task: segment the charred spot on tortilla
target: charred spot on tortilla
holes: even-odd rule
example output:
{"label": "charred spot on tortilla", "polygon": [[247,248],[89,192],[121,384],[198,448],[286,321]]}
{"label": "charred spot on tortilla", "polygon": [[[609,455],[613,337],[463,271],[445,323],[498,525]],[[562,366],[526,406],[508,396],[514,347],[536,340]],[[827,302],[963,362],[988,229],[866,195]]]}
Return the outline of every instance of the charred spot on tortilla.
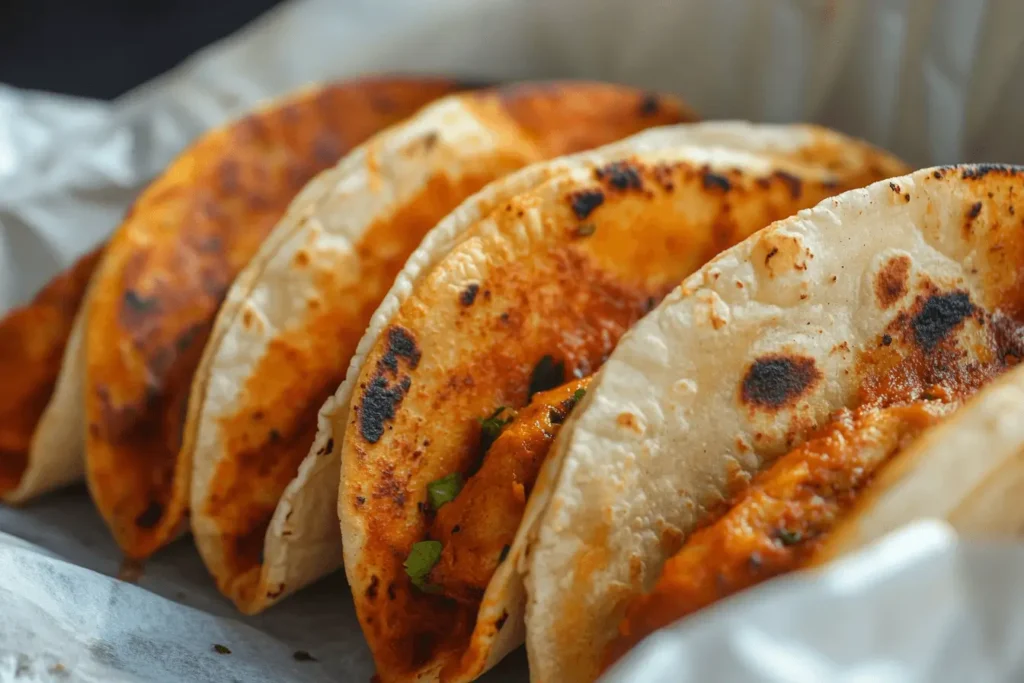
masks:
{"label": "charred spot on tortilla", "polygon": [[972,220],[976,218],[980,215],[982,208],[982,202],[978,201],[973,204],[968,211],[968,219]]}
{"label": "charred spot on tortilla", "polygon": [[398,370],[398,358],[404,358],[412,370],[418,366],[421,356],[421,352],[415,339],[409,331],[400,326],[392,326],[388,331],[388,340],[387,349],[378,363],[378,368],[385,368],[396,374]]}
{"label": "charred spot on tortilla", "polygon": [[673,176],[674,168],[673,164],[663,163],[656,163],[651,170],[651,174],[656,182],[659,184],[666,193],[671,193],[675,188],[674,180]]}
{"label": "charred spot on tortilla", "polygon": [[646,117],[656,115],[660,108],[660,101],[658,95],[652,93],[648,93],[643,95],[640,102],[639,111],[640,115]]}
{"label": "charred spot on tortilla", "polygon": [[778,247],[773,246],[766,255],[764,261],[765,265],[767,266],[769,262],[773,257],[777,255],[779,251]]}
{"label": "charred spot on tortilla", "polygon": [[329,438],[325,446],[321,447],[317,452],[317,456],[322,456],[327,455],[333,452],[333,444],[334,446],[333,438]]}
{"label": "charred spot on tortilla", "polygon": [[915,341],[926,353],[931,351],[966,319],[975,313],[976,308],[965,291],[954,291],[946,293],[932,295],[926,300],[920,310],[911,320],[911,327]]}
{"label": "charred spot on tortilla", "polygon": [[998,173],[1013,176],[1017,174],[1017,167],[1000,164],[976,164],[963,169],[961,177],[965,180],[980,179],[991,173]]}
{"label": "charred spot on tortilla", "polygon": [[883,265],[876,278],[875,287],[876,298],[881,308],[886,309],[890,307],[905,295],[908,290],[908,280],[911,263],[909,256],[904,254],[890,259]]}
{"label": "charred spot on tortilla", "polygon": [[376,575],[372,575],[370,583],[365,592],[366,598],[372,601],[375,600],[378,594],[379,586],[379,577]]}
{"label": "charred spot on tortilla", "polygon": [[617,161],[595,169],[595,177],[600,181],[604,181],[608,188],[621,191],[634,190],[641,190],[643,186],[641,175],[635,164],[629,161]]}
{"label": "charred spot on tortilla", "polygon": [[800,397],[811,390],[822,378],[813,358],[782,354],[769,354],[754,361],[744,376],[741,386],[741,399],[743,403],[754,407],[775,410],[792,404]]}
{"label": "charred spot on tortilla", "polygon": [[891,345],[892,341],[892,336],[888,334],[883,334],[881,342],[883,346],[887,346]]}
{"label": "charred spot on tortilla", "polygon": [[495,623],[495,627],[496,631],[500,631],[505,624],[509,616],[507,610],[503,610],[501,615]]}
{"label": "charred spot on tortilla", "polygon": [[510,551],[510,545],[505,545],[503,546],[499,556],[498,563],[500,564],[504,562],[507,558]]}
{"label": "charred spot on tortilla", "polygon": [[583,220],[587,218],[600,206],[604,203],[605,197],[603,191],[599,189],[588,189],[586,190],[581,190],[571,193],[568,198],[572,209],[578,219]]}
{"label": "charred spot on tortilla", "polygon": [[795,201],[801,197],[803,189],[803,181],[798,177],[785,171],[778,170],[773,173],[773,176],[785,184],[789,190],[791,196]]}
{"label": "charred spot on tortilla", "polygon": [[479,291],[479,284],[475,283],[471,283],[464,288],[460,293],[459,300],[462,306],[467,307],[471,306],[474,302]]}
{"label": "charred spot on tortilla", "polygon": [[135,520],[136,525],[141,528],[148,529],[155,527],[163,515],[163,505],[157,501],[151,501],[144,511],[137,516]]}
{"label": "charred spot on tortilla", "polygon": [[544,355],[537,363],[532,371],[528,391],[528,398],[532,399],[534,394],[556,388],[565,382],[565,366],[564,361],[557,361],[550,355]]}
{"label": "charred spot on tortilla", "polygon": [[378,442],[385,430],[386,422],[393,420],[397,407],[404,397],[411,385],[411,380],[407,375],[399,384],[392,386],[383,374],[379,374],[371,380],[364,393],[359,417],[360,427],[360,433],[367,442],[373,444]]}
{"label": "charred spot on tortilla", "polygon": [[707,190],[717,189],[723,192],[729,192],[732,187],[731,183],[727,177],[707,170],[703,170],[702,179],[703,187]]}

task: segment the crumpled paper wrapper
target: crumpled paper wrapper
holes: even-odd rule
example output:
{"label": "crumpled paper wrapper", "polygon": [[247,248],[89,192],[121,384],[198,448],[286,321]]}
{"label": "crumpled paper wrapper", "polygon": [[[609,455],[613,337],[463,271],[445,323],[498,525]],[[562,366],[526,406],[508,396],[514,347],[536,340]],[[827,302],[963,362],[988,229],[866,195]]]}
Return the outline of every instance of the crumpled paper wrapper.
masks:
{"label": "crumpled paper wrapper", "polygon": [[[1024,86],[1024,5],[1013,0],[962,2],[949,0],[536,0],[295,0],[112,104],[0,88],[0,313],[25,301],[57,271],[111,232],[138,191],[195,136],[267,99],[310,82],[384,71],[439,73],[479,79],[597,78],[679,93],[708,118],[821,122],[889,148],[918,166],[969,161],[1024,163],[1024,138],[1018,132]],[[253,619],[241,617],[219,596],[188,539],[173,544],[145,566],[135,586],[110,577],[128,573],[82,487],[52,495],[23,510],[0,508],[0,681],[366,681],[373,666],[358,627],[343,576],[334,575]],[[1024,681],[1024,547],[964,544],[943,527],[927,523],[905,531],[823,572],[782,579],[728,601],[651,638],[609,675],[608,680],[883,681]],[[490,683],[527,681],[526,658],[520,650],[484,678]]]}

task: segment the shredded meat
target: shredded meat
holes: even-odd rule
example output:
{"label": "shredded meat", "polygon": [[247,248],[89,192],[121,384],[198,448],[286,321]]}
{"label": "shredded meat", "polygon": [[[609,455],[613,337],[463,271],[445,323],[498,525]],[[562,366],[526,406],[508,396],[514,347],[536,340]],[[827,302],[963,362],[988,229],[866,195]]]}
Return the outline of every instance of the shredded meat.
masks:
{"label": "shredded meat", "polygon": [[512,543],[524,513],[526,502],[550,447],[562,424],[575,403],[574,394],[588,385],[589,377],[568,383],[552,390],[536,394],[529,405],[521,410],[487,451],[480,469],[468,480],[458,496],[439,510],[430,530],[430,537],[443,543],[442,556],[430,575],[430,582],[441,587],[444,594],[459,601],[477,604],[495,571]]}

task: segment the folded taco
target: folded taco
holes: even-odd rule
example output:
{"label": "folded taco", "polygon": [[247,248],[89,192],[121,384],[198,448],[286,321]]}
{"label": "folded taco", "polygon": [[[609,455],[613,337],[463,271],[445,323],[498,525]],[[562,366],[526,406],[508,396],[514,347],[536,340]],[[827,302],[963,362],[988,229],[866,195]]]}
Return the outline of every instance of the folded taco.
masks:
{"label": "folded taco", "polygon": [[694,118],[678,100],[621,86],[581,82],[519,84],[446,97],[374,137],[316,180],[325,189],[317,201],[283,219],[229,290],[194,379],[175,487],[180,492],[188,483],[184,475],[192,463],[191,522],[197,546],[221,589],[243,612],[254,613],[341,566],[341,543],[336,514],[339,457],[325,439],[313,445],[319,408],[340,384],[363,331],[404,263],[430,229],[461,202],[488,183],[530,163],[605,144],[650,127]]}
{"label": "folded taco", "polygon": [[969,532],[1014,533],[1024,522],[1019,501],[1022,379],[1019,370],[960,409],[960,405],[1022,358],[1024,339],[1019,275],[1024,245],[1014,204],[1024,180],[1018,168],[965,166],[924,170],[842,194],[767,228],[703,266],[625,336],[591,384],[555,442],[527,514],[527,643],[533,680],[588,681],[646,633],[736,590],[850,549],[918,516],[940,516]]}
{"label": "folded taco", "polygon": [[199,138],[143,191],[106,247],[84,305],[82,360],[66,368],[82,388],[67,401],[84,401],[86,473],[91,495],[125,554],[142,559],[176,536],[183,526],[188,492],[180,490],[175,465],[192,377],[216,313],[228,287],[287,209],[295,216],[310,208],[328,187],[322,182],[305,183],[375,132],[410,115],[426,103],[459,88],[452,81],[423,78],[379,78],[306,89]]}
{"label": "folded taco", "polygon": [[[4,377],[4,387],[0,394],[0,499],[8,503],[21,503],[33,497],[81,479],[84,472],[81,447],[83,424],[81,401],[61,370],[65,357],[76,358],[80,347],[82,321],[78,313],[92,274],[100,257],[100,249],[94,249],[52,280],[27,304],[11,311],[0,322],[0,377]],[[62,401],[57,394],[66,395]]]}
{"label": "folded taco", "polygon": [[438,225],[406,266],[373,318],[341,387],[324,409],[321,442],[342,453],[338,504],[346,569],[359,617],[382,681],[472,680],[523,641],[523,584],[515,569],[523,545],[515,542],[526,503],[550,443],[588,389],[588,378],[611,353],[619,337],[682,279],[716,253],[773,221],[845,188],[856,187],[903,170],[901,163],[870,147],[820,128],[713,123],[655,129],[604,150],[532,167],[488,188]]}
{"label": "folded taco", "polygon": [[609,667],[645,636],[724,597],[789,571],[814,566],[868,543],[918,518],[945,518],[956,530],[973,537],[1013,537],[1024,531],[1023,473],[1020,458],[1024,445],[1024,367],[1017,367],[983,388],[963,405],[945,396],[885,407],[865,407],[836,416],[823,431],[775,462],[732,501],[719,519],[689,537],[680,551],[668,559],[652,591],[630,600],[616,638],[606,650],[604,661]]}

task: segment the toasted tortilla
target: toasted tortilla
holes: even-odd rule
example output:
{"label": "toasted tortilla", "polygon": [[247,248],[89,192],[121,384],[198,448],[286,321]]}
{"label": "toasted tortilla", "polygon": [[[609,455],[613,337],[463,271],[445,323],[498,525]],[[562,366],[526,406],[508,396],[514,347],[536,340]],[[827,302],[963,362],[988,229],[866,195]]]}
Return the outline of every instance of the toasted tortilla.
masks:
{"label": "toasted tortilla", "polygon": [[425,78],[381,78],[308,89],[207,134],[185,151],[141,194],[108,245],[86,302],[85,357],[86,474],[92,497],[126,556],[142,560],[182,531],[187,503],[189,473],[175,470],[192,378],[216,313],[235,275],[245,266],[286,210],[299,215],[327,188],[309,180],[375,132],[402,119],[430,101],[459,87],[451,81]]}
{"label": "toasted tortilla", "polygon": [[322,442],[312,449],[319,410],[341,383],[360,336],[406,260],[429,230],[457,205],[486,184],[532,162],[608,143],[649,127],[694,118],[677,100],[621,86],[578,81],[515,85],[446,97],[368,141],[314,181],[325,188],[319,199],[302,212],[290,212],[235,281],[218,316],[195,379],[178,469],[182,473],[193,462],[192,527],[197,545],[220,588],[245,613],[255,613],[341,566],[341,552],[336,513],[338,457]]}
{"label": "toasted tortilla", "polygon": [[[0,322],[0,374],[4,379],[4,388],[0,395],[0,498],[9,503],[22,503],[33,497],[76,481],[83,476],[81,443],[82,415],[79,400],[73,404],[55,401],[59,376],[61,385],[68,385],[70,370],[63,372],[65,355],[76,357],[77,343],[68,344],[74,330],[79,330],[78,311],[101,253],[99,248],[81,258],[47,284],[28,305],[10,311]],[[64,429],[63,424],[78,425],[77,429]]]}
{"label": "toasted tortilla", "polygon": [[[1024,356],[1024,311],[1018,274],[1024,261],[1024,239],[1015,205],[1024,177],[1019,169],[988,165],[928,169],[849,192],[773,225],[717,257],[685,281],[622,340],[560,433],[527,510],[528,559],[521,568],[526,574],[528,648],[532,677],[542,681],[591,681],[597,676],[601,657],[631,597],[651,588],[665,561],[704,518],[752,476],[820,427],[835,409],[890,405],[935,396],[961,401]],[[939,482],[934,473],[912,482]],[[893,499],[898,506],[908,494],[904,490]]]}
{"label": "toasted tortilla", "polygon": [[[424,540],[427,526],[424,514],[427,484],[454,472],[470,473],[479,456],[480,419],[500,406],[524,406],[542,358],[562,371],[545,383],[588,374],[610,353],[620,335],[689,273],[724,248],[771,222],[844,188],[860,186],[904,169],[901,163],[871,147],[821,129],[725,123],[674,127],[643,133],[611,149],[527,169],[527,175],[554,168],[547,179],[528,190],[502,193],[502,182],[490,187],[491,194],[506,194],[485,217],[463,222],[442,222],[405,269],[373,319],[331,407],[324,407],[334,448],[342,451],[342,473],[338,504],[346,568],[358,615],[382,680],[472,680],[522,642],[523,585],[515,568],[523,545],[516,540],[476,608],[415,589],[402,566],[413,543]],[[521,184],[522,173],[503,184]]]}

